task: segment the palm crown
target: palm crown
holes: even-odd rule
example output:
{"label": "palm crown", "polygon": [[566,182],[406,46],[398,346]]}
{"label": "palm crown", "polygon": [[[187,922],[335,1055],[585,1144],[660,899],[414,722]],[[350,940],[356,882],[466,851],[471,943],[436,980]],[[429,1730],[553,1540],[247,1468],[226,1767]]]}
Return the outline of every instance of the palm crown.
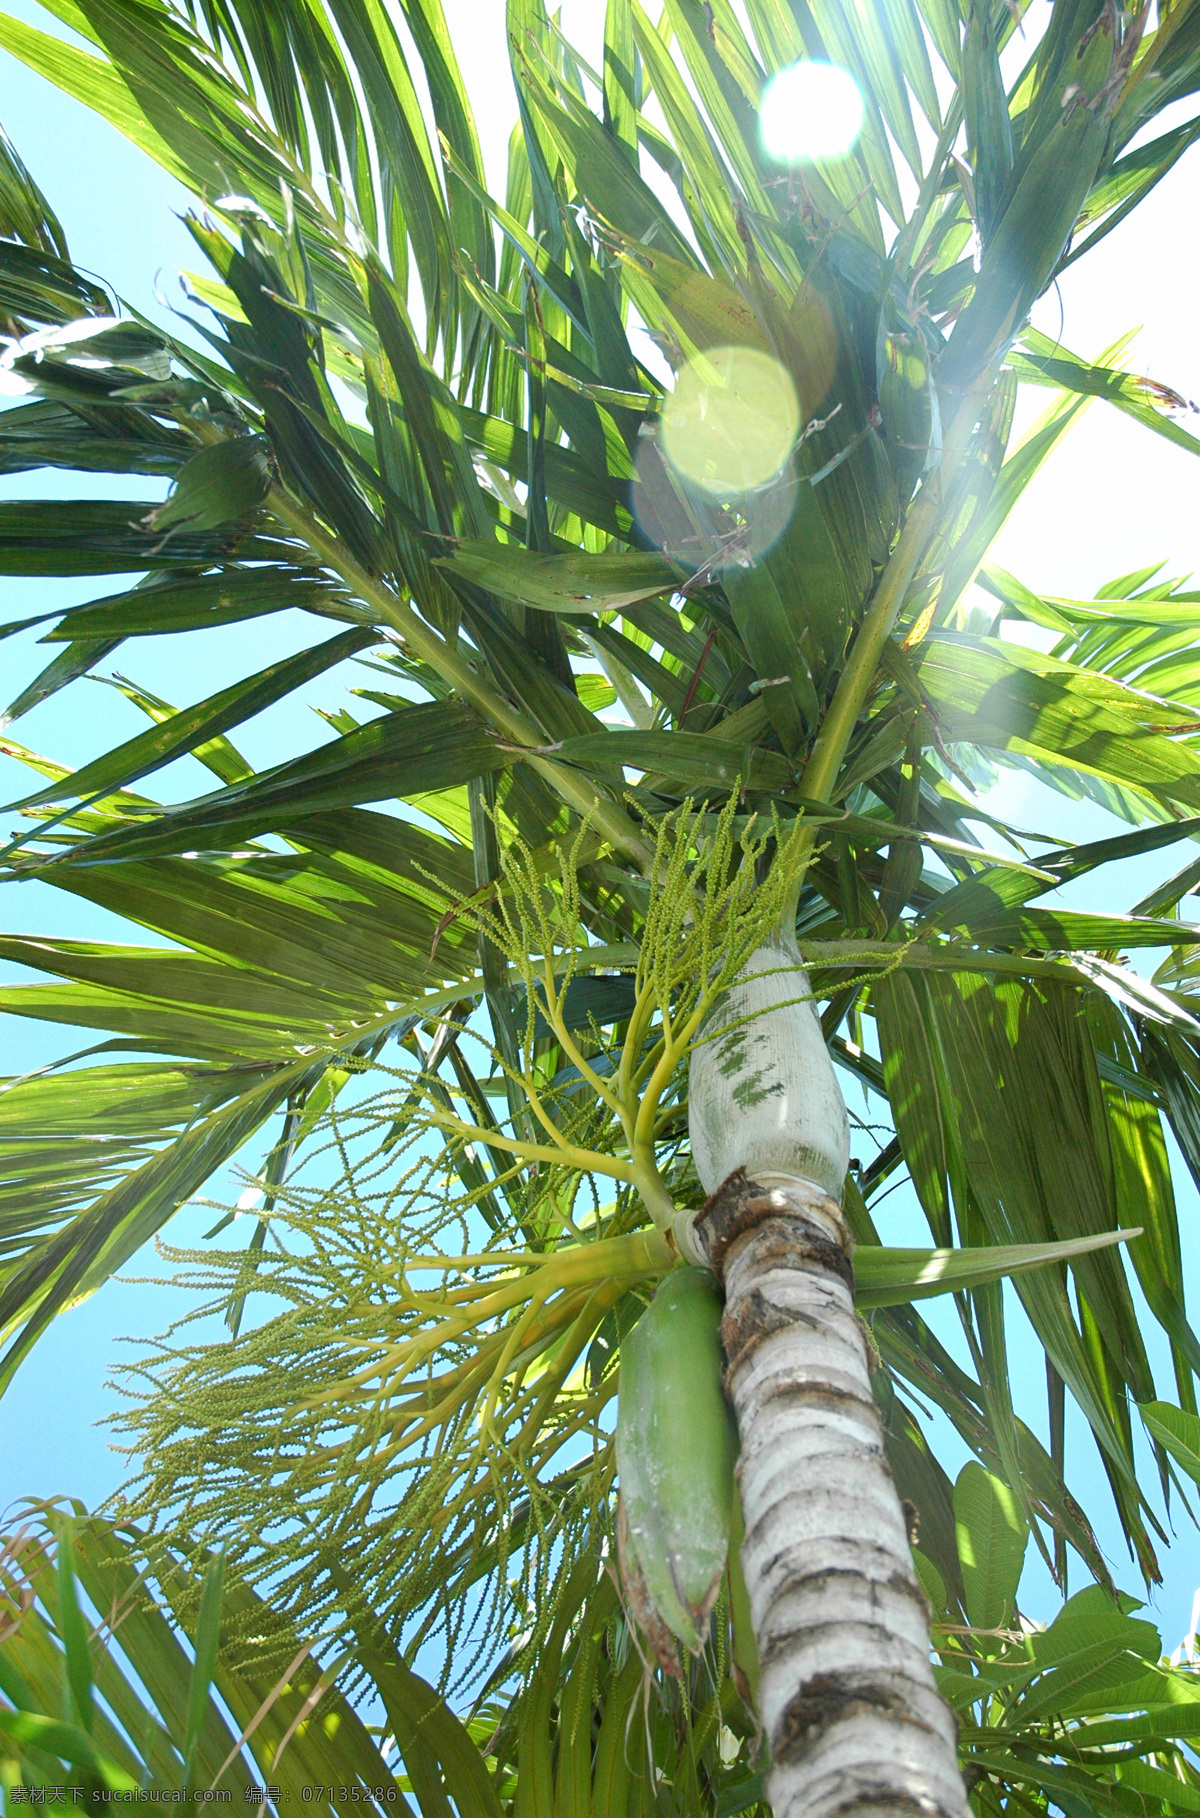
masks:
{"label": "palm crown", "polygon": [[[196,1262],[238,1331],[247,1294],[273,1289],[287,1310],[219,1351],[179,1344],[154,1365],[131,1428],[147,1454],[142,1503],[231,1542],[291,1615],[335,1610],[502,1640],[509,1571],[535,1603],[533,1647],[556,1661],[593,1589],[615,1472],[609,1421],[622,1337],[674,1257],[671,1218],[703,1198],[686,1143],[686,1058],[706,1014],[780,917],[809,968],[829,1049],[890,1114],[895,1134],[844,1190],[896,1487],[920,1509],[924,1584],[947,1623],[980,1621],[955,1540],[953,1491],[905,1394],[940,1407],[1061,1575],[1070,1545],[1105,1585],[1108,1569],[1062,1473],[1065,1393],[1089,1421],[1131,1549],[1151,1581],[1160,1521],[1136,1475],[1131,1405],[1157,1401],[1122,1250],[1170,1340],[1178,1402],[1191,1414],[1200,1347],[1186,1318],[1163,1114],[1191,1166],[1200,1161],[1200,1026],[1190,994],[1192,933],[1176,916],[1194,865],[1124,915],[1041,906],[1059,883],[1194,834],[1200,799],[1190,595],[1145,573],[1101,601],[1041,600],[986,559],[1006,514],[1088,400],[1099,396],[1195,454],[1200,448],[1114,353],[1092,365],[1024,325],[1034,299],[1146,194],[1190,144],[1198,123],[1146,129],[1200,83],[1200,9],[1061,0],[1006,87],[1017,18],[1006,6],[720,4],[608,2],[602,69],[587,67],[536,0],[509,0],[518,109],[503,203],[487,194],[474,122],[437,0],[404,5],[404,30],[366,0],[254,7],[83,0],[58,12],[91,49],[0,19],[6,48],[101,111],[199,196],[193,322],[177,336],[127,314],[73,267],[53,212],[11,147],[4,148],[0,298],[28,398],[0,418],[3,465],[171,476],[167,504],[23,502],[0,506],[4,573],[145,576],[135,587],[46,617],[62,650],[9,707],[9,722],[132,640],[300,608],[338,629],[186,710],[130,689],[152,725],[74,773],[6,741],[39,775],[2,862],[169,937],[168,950],[7,937],[3,953],[55,981],[7,989],[6,1008],[97,1032],[88,1067],[14,1082],[3,1096],[5,1382],[59,1309],[98,1286],[264,1127],[260,1220],[249,1250]],[[791,167],[763,151],[756,109],[772,73],[825,57],[854,74],[866,107],[855,150]],[[1043,849],[982,811],[963,774],[980,751],[1115,808],[1134,830],[1098,844]],[[331,712],[332,741],[254,773],[228,736],[254,713],[355,656],[373,718]],[[1009,1273],[1047,1355],[1049,1445],[1013,1414],[1000,1277]],[[736,431],[754,372],[778,375],[796,409],[761,474]],[[869,1202],[907,1168],[938,1254],[881,1248]],[[1003,642],[967,597],[977,579],[1005,614],[1058,632],[1053,655]],[[139,786],[189,752],[219,785],[191,802],[158,804]],[[954,1289],[971,1367],[954,1360],[910,1303]],[[714,398],[733,399],[737,473],[702,428]],[[1010,449],[1017,385],[1047,387],[1047,414]],[[265,1415],[297,1441],[282,1475],[259,1439]],[[1120,959],[1135,947],[1170,949],[1153,983]],[[297,1239],[277,1253],[264,1240],[274,1215]],[[1150,1414],[1162,1470],[1174,1427]]]}

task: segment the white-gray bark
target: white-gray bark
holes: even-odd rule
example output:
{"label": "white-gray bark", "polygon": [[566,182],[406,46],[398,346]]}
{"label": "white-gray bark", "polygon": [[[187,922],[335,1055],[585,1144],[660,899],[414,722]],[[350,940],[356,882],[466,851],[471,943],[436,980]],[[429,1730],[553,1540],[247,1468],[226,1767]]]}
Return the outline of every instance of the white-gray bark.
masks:
{"label": "white-gray bark", "polygon": [[742,1560],[760,1658],[759,1714],[772,1751],[767,1793],[777,1818],[966,1818],[967,1803],[956,1759],[954,1718],[937,1693],[930,1662],[927,1608],[913,1569],[906,1520],[887,1466],[863,1334],[854,1310],[849,1242],[839,1208],[847,1154],[845,1109],[812,1005],[793,1001],[809,993],[805,973],[779,948],[763,948],[747,963],[746,974],[768,974],[735,987],[712,1021],[717,1028],[751,1012],[755,1019],[699,1047],[692,1059],[690,1091],[693,1148],[710,1203],[696,1223],[696,1236],[725,1284],[726,1384],[741,1436],[738,1475],[746,1532]]}
{"label": "white-gray bark", "polygon": [[689,1082],[690,1132],[695,1166],[708,1193],[740,1167],[781,1171],[814,1182],[840,1201],[849,1155],[847,1114],[829,1058],[807,974],[781,945],[763,945],[750,957],[740,979],[707,1016],[703,1040],[693,1053]]}

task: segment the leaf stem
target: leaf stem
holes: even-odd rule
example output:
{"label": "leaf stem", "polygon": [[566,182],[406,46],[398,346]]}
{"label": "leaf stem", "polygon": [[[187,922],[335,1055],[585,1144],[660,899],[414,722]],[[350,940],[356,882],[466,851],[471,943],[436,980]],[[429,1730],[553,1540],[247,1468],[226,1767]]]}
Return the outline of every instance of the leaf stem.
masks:
{"label": "leaf stem", "polygon": [[926,481],[909,515],[863,619],[800,780],[798,792],[812,800],[827,801],[858,720],[874,682],[879,663],[946,495],[945,478],[957,466],[974,429],[986,387],[977,387],[964,397],[948,434],[939,470]]}
{"label": "leaf stem", "polygon": [[[862,621],[800,779],[797,792],[813,801],[829,800],[860,715],[874,685],[879,665],[918,564],[925,552],[947,493],[947,481],[966,451],[989,387],[990,371],[965,393],[946,436],[938,471],[927,478],[907,518]],[[779,929],[782,936],[794,940],[795,911],[805,872],[801,869],[780,914]],[[808,837],[809,849],[817,834],[815,827]]]}

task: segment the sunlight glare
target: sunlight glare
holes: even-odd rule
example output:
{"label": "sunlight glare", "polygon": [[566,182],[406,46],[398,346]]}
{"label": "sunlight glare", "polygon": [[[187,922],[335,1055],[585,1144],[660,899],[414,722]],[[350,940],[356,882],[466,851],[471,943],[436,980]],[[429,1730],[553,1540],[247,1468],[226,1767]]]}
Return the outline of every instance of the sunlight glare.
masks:
{"label": "sunlight glare", "polygon": [[652,543],[694,572],[716,573],[753,567],[785,532],[795,507],[798,484],[793,462],[789,459],[771,483],[734,496],[714,497],[712,493],[688,483],[665,456],[658,436],[644,435],[638,450],[630,503],[641,531]]}
{"label": "sunlight glare", "polygon": [[770,354],[744,346],[725,346],[699,353],[683,367],[664,408],[661,439],[666,457],[679,474],[717,500],[732,498],[768,483],[779,473],[794,448],[801,424],[800,405],[789,373]]}
{"label": "sunlight glare", "polygon": [[782,162],[840,157],[851,150],[862,128],[864,113],[862,95],[853,77],[842,68],[821,60],[803,60],[780,72],[765,88],[760,105],[761,133],[766,152]]}

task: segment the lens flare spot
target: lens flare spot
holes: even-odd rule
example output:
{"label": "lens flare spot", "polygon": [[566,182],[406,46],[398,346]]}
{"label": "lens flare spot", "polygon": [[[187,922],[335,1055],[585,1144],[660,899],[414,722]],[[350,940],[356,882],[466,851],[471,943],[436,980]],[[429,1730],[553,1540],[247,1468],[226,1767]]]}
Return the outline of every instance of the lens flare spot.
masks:
{"label": "lens flare spot", "polygon": [[801,424],[800,405],[789,373],[767,353],[741,346],[726,346],[699,353],[683,368],[663,411],[661,433],[663,449],[671,465],[686,480],[718,500],[731,499],[768,483],[780,472],[794,448]]}
{"label": "lens flare spot", "polygon": [[666,457],[657,435],[644,436],[637,454],[631,504],[637,523],[647,538],[692,571],[711,575],[754,566],[785,532],[796,504],[798,480],[790,458],[768,484],[741,494],[717,499],[711,492],[689,484]]}
{"label": "lens flare spot", "polygon": [[765,88],[759,109],[763,144],[769,155],[782,162],[809,161],[843,156],[852,149],[864,123],[864,108],[861,93],[853,77],[845,69],[821,60],[803,60],[780,72]]}

